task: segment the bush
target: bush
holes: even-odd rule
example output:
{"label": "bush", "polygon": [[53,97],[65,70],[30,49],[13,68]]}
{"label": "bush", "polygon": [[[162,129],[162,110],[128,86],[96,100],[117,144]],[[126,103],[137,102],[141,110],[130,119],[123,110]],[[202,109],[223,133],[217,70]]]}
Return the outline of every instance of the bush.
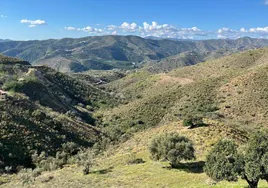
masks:
{"label": "bush", "polygon": [[79,149],[80,149],[76,143],[72,142],[68,142],[63,144],[62,145],[62,151],[63,151],[70,156],[75,155],[78,153]]}
{"label": "bush", "polygon": [[176,133],[167,133],[162,135],[161,135],[153,139],[149,147],[149,150],[154,160],[165,160],[169,161],[172,167],[177,167],[180,163],[181,160],[190,160],[195,159],[193,143],[187,138],[183,136],[181,136]]}
{"label": "bush", "polygon": [[203,118],[199,117],[186,117],[183,121],[183,126],[190,127],[188,128],[193,128],[197,127],[202,126],[204,125]]}
{"label": "bush", "polygon": [[77,166],[82,166],[83,168],[83,174],[85,175],[89,174],[90,171],[90,167],[91,168],[93,164],[93,160],[95,155],[95,152],[92,150],[83,150],[85,151],[80,151],[75,157],[75,162],[79,165]]}
{"label": "bush", "polygon": [[61,150],[57,152],[55,157],[49,156],[44,152],[41,152],[38,156],[38,153],[36,152],[32,154],[32,161],[36,166],[38,168],[43,170],[41,171],[52,171],[62,167],[66,164],[67,164],[69,159],[73,156],[77,154],[79,150],[79,148],[76,143],[70,142],[66,142],[68,143],[62,144]]}
{"label": "bush", "polygon": [[140,164],[145,162],[142,158],[138,158],[135,152],[130,152],[126,157],[126,162],[128,165],[135,164]]}
{"label": "bush", "polygon": [[31,169],[22,169],[19,173],[19,178],[22,182],[23,185],[28,184],[30,184],[34,182],[34,177],[32,175],[33,170]]}

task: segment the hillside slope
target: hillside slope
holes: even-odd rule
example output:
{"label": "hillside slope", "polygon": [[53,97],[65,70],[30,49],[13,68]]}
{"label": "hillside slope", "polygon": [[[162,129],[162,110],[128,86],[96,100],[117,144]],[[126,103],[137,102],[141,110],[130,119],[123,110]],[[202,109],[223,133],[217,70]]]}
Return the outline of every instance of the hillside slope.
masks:
{"label": "hillside slope", "polygon": [[[237,130],[236,129],[214,121],[206,121],[209,126],[196,129],[188,129],[182,126],[182,122],[179,122],[153,128],[137,133],[129,140],[117,146],[109,148],[102,156],[96,159],[95,164],[88,175],[82,175],[82,168],[74,165],[65,167],[63,169],[51,172],[46,172],[36,178],[34,182],[27,184],[28,187],[40,187],[44,188],[56,186],[60,188],[67,187],[77,187],[81,188],[88,187],[120,187],[124,188],[141,187],[151,188],[158,187],[175,187],[208,188],[213,187],[218,188],[233,187],[235,188],[246,187],[246,181],[230,182],[224,181],[216,184],[211,180],[206,175],[203,171],[204,160],[208,150],[221,138],[233,138],[238,144],[243,143],[244,139],[245,133]],[[197,160],[193,161],[183,162],[184,166],[178,169],[171,169],[168,162],[152,161],[148,149],[151,140],[156,136],[165,133],[177,132],[182,135],[186,136],[192,140],[196,149]],[[22,181],[18,176],[13,178],[10,182],[1,186],[7,188],[18,187],[23,187]],[[144,163],[135,164],[129,163],[132,159],[143,159]],[[260,181],[260,187],[263,188],[267,186],[266,181]]]}
{"label": "hillside slope", "polygon": [[94,127],[95,121],[91,114],[97,109],[116,104],[116,100],[111,98],[109,94],[93,86],[58,72],[48,67],[35,67],[23,61],[7,57],[1,56],[0,61],[0,87],[1,91],[0,100],[0,149],[1,153],[0,158],[1,162],[0,169],[6,166],[12,166],[13,170],[20,165],[27,166],[31,164],[31,154],[35,151],[45,151],[49,155],[54,155],[63,143],[73,142],[80,146],[86,147],[90,147],[103,135],[100,130]]}
{"label": "hillside slope", "polygon": [[266,125],[268,121],[267,111],[268,103],[267,93],[268,85],[267,86],[268,53],[268,49],[259,49],[245,52],[195,65],[174,70],[169,73],[151,74],[144,70],[131,74],[120,80],[108,84],[107,87],[126,99],[128,103],[115,108],[111,111],[103,111],[105,122],[109,122],[111,129],[121,128],[121,134],[127,133],[146,128],[181,120],[189,116],[198,116],[221,120],[247,128],[252,128],[257,126]]}

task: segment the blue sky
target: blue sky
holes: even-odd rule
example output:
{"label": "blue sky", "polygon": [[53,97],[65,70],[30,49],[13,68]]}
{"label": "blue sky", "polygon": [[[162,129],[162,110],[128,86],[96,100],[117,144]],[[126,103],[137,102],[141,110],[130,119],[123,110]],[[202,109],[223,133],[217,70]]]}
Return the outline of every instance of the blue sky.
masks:
{"label": "blue sky", "polygon": [[191,39],[226,38],[231,38],[233,39],[245,36],[268,38],[268,0],[0,0],[0,38],[18,40],[26,40],[56,38],[73,37],[81,37],[95,35],[138,35],[143,37],[150,36],[170,38]]}

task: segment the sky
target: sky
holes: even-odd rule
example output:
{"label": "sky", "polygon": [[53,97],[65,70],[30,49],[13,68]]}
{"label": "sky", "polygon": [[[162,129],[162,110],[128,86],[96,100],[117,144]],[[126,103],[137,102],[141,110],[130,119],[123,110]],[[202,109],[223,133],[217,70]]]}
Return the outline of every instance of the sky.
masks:
{"label": "sky", "polygon": [[227,38],[234,39],[246,36],[257,38],[268,38],[268,0],[0,0],[0,39],[23,40],[39,40],[52,38],[56,39],[68,37],[76,38],[80,37],[100,35],[137,35],[143,37],[153,36],[155,37],[185,39],[222,39]]}

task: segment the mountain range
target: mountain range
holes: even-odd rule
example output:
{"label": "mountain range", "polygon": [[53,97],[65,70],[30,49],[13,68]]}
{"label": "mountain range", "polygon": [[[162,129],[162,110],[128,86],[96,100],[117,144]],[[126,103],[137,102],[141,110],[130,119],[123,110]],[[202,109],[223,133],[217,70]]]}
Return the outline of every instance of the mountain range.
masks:
{"label": "mountain range", "polygon": [[[217,54],[217,56],[222,56],[249,49],[254,49],[268,46],[268,39],[255,39],[247,37],[241,38],[234,40],[225,39],[215,40],[193,41],[185,40],[178,41],[165,39],[159,40],[147,39],[136,36],[94,36],[92,37],[88,37],[75,39],[71,38],[43,40],[39,41],[2,41],[0,44],[0,53],[9,56],[20,58],[29,62],[33,65],[46,65],[53,68],[58,71],[63,72],[80,72],[90,70],[132,69],[138,67],[150,64],[156,61],[160,61],[171,56],[175,56],[184,53],[184,56],[190,56],[192,59],[192,53],[196,53],[203,58],[198,58],[191,62],[190,64],[195,64],[201,61],[204,61],[213,55],[210,54]],[[171,65],[174,68],[178,66]]]}

